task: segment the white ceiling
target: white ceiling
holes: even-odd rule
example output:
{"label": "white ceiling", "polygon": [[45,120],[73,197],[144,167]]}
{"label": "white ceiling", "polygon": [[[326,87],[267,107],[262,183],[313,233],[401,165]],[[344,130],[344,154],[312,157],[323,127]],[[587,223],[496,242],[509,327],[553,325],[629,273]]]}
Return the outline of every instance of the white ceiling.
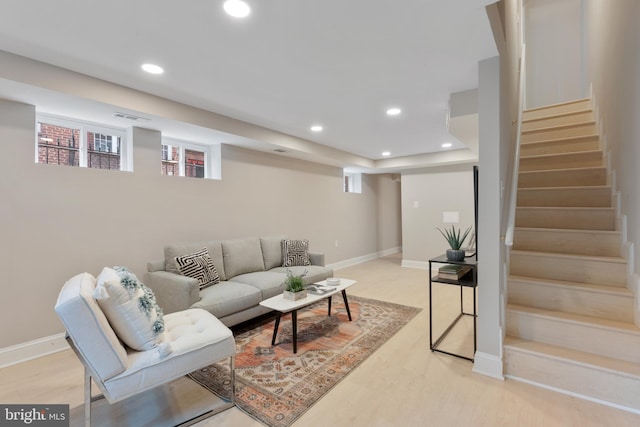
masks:
{"label": "white ceiling", "polygon": [[[381,151],[389,150],[392,157],[417,156],[441,150],[442,142],[453,142],[452,150],[467,148],[446,131],[446,113],[449,94],[477,87],[477,62],[497,54],[485,8],[487,0],[247,0],[253,13],[244,20],[228,17],[222,9],[223,0],[108,0],[3,0],[0,16],[0,49],[265,127],[373,160],[382,159]],[[144,61],[164,66],[166,73],[155,77],[139,70]],[[403,109],[401,116],[387,117],[384,110],[393,105]],[[0,97],[12,90],[20,92],[20,87],[0,84]],[[308,129],[314,123],[325,127],[323,133],[313,133]]]}

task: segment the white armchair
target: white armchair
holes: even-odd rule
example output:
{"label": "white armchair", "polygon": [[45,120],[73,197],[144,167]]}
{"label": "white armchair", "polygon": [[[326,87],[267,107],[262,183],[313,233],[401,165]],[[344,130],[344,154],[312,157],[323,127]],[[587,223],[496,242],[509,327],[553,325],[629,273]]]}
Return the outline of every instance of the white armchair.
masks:
{"label": "white armchair", "polygon": [[179,378],[195,370],[225,359],[230,359],[231,377],[231,395],[226,404],[213,411],[206,412],[202,417],[210,416],[235,405],[234,390],[234,370],[235,342],[231,331],[207,311],[200,309],[191,309],[164,315],[163,345],[149,350],[139,351],[124,346],[95,298],[96,280],[89,272],[72,277],[64,286],[59,295],[55,309],[67,332],[67,339],[85,368],[85,400],[84,405],[85,425],[90,426],[92,401],[91,384],[92,379],[108,402],[112,404]]}

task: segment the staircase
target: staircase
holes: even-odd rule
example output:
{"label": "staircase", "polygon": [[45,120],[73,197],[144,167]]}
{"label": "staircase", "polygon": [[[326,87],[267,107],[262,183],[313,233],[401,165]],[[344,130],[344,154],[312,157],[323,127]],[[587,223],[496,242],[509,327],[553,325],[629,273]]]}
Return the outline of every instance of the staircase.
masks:
{"label": "staircase", "polygon": [[525,111],[522,124],[521,151],[514,242],[510,255],[510,274],[508,280],[508,304],[506,309],[505,372],[507,376],[638,411],[640,407],[640,329],[634,325],[634,296],[627,286],[627,263],[620,252],[623,242],[598,131],[589,99]]}

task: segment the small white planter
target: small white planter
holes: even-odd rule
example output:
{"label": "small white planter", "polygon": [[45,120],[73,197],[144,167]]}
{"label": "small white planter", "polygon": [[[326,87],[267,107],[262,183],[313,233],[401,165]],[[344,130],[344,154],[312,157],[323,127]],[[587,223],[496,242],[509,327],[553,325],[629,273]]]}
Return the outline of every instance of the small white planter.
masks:
{"label": "small white planter", "polygon": [[283,291],[283,297],[286,299],[296,301],[307,297],[307,291],[305,288],[305,290],[297,292]]}

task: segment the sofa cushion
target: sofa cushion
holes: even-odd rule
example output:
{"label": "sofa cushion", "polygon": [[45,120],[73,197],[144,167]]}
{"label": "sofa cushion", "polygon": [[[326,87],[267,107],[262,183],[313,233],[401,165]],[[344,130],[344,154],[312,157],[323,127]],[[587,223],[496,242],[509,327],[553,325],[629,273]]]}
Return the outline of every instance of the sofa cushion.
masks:
{"label": "sofa cushion", "polygon": [[227,281],[240,274],[265,270],[260,241],[258,238],[247,238],[245,239],[238,239],[222,241],[222,247],[225,270]]}
{"label": "sofa cushion", "polygon": [[286,278],[286,273],[278,272],[271,270],[272,271],[267,271],[248,273],[234,277],[233,281],[250,285],[259,289],[262,294],[262,300],[266,299],[281,293],[285,290],[284,282]]}
{"label": "sofa cushion", "polygon": [[192,254],[176,257],[176,263],[181,273],[186,276],[196,278],[198,281],[200,290],[216,284],[220,282],[220,278],[206,247],[205,247],[198,251]]}
{"label": "sofa cushion", "polygon": [[[235,343],[232,332],[211,314],[203,310],[195,309],[190,309],[182,311],[165,315],[166,322],[165,341],[173,350],[171,354],[162,360],[153,351],[141,352],[133,352],[129,354],[129,364],[125,371],[105,382],[105,396],[114,400],[121,400],[137,393],[142,389],[148,389],[164,383],[169,379],[183,376],[199,367],[203,367],[235,354]],[[127,422],[118,424],[140,425],[128,418]]]}
{"label": "sofa cushion", "polygon": [[308,240],[298,240],[282,239],[282,254],[283,260],[281,265],[284,267],[299,266],[306,266],[311,265],[308,252]]}
{"label": "sofa cushion", "polygon": [[282,251],[281,242],[286,237],[282,236],[273,236],[267,237],[260,238],[261,246],[265,269],[268,270],[277,267],[282,266]]}
{"label": "sofa cushion", "polygon": [[291,271],[293,275],[302,275],[306,270],[307,272],[303,279],[305,285],[318,282],[326,279],[333,276],[333,270],[329,268],[321,266],[312,265],[308,266],[303,266],[281,267],[274,268],[269,272],[275,272],[287,275],[287,269]]}
{"label": "sofa cushion", "polygon": [[109,322],[120,339],[127,345],[133,349],[141,351],[148,350],[158,347],[162,340],[162,333],[164,329],[164,320],[162,311],[157,305],[153,291],[140,282],[135,275],[123,267],[110,268],[105,266],[97,279],[97,285],[94,292],[94,296]]}
{"label": "sofa cushion", "polygon": [[206,247],[221,280],[226,280],[226,276],[224,266],[221,242],[219,241],[214,240],[210,241],[205,241],[189,243],[177,243],[168,245],[164,247],[165,266],[165,270],[177,274],[181,274],[175,260],[176,256],[182,256],[191,254],[205,247]]}
{"label": "sofa cushion", "polygon": [[205,289],[200,292],[201,299],[190,307],[193,308],[201,308],[207,310],[219,319],[235,313],[258,305],[262,300],[260,290],[253,286],[241,283],[228,281],[223,281],[216,285]]}

